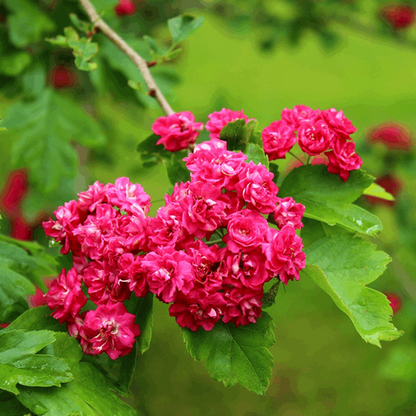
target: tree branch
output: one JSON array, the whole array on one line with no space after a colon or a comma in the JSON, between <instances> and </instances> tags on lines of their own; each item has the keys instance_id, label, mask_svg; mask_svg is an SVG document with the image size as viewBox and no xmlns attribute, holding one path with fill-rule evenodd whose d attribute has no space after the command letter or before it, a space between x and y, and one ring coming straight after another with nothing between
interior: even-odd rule
<instances>
[{"instance_id":1,"label":"tree branch","mask_svg":"<svg viewBox=\"0 0 416 416\"><path fill-rule=\"evenodd\" d=\"M174 114L174 112L156 84L149 70L147 62L136 52L112 29L102 20L92 4L89 0L79 0L81 5L85 10L94 26L94 28L99 30L121 50L125 54L131 59L140 71L144 78L148 90L148 94L156 99L162 109L166 115Z\"/></svg>"}]
</instances>

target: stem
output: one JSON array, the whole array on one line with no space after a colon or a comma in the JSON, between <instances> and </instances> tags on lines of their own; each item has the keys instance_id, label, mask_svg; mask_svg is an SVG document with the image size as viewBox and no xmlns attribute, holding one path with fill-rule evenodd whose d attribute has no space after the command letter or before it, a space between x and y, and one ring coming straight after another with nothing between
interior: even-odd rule
<instances>
[{"instance_id":1,"label":"stem","mask_svg":"<svg viewBox=\"0 0 416 416\"><path fill-rule=\"evenodd\" d=\"M166 115L174 114L174 112L156 84L149 70L147 62L136 52L112 29L102 20L92 4L91 4L90 0L79 0L80 3L85 10L94 26L94 29L98 29L122 51L126 55L131 59L143 75L148 90L148 94L156 99L162 109Z\"/></svg>"},{"instance_id":2,"label":"stem","mask_svg":"<svg viewBox=\"0 0 416 416\"><path fill-rule=\"evenodd\" d=\"M294 157L298 160L304 165L305 165L304 161L303 161L298 157L296 155L289 151L288 153Z\"/></svg>"},{"instance_id":3,"label":"stem","mask_svg":"<svg viewBox=\"0 0 416 416\"><path fill-rule=\"evenodd\" d=\"M217 244L223 242L223 240L221 239L216 239L218 240L214 240L207 242L207 245L211 245L210 246L214 244Z\"/></svg>"}]
</instances>

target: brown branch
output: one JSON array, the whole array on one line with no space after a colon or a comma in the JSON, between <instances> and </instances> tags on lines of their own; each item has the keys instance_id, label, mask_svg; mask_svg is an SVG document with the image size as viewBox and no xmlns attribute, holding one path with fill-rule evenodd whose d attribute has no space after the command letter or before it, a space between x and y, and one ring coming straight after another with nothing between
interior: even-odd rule
<instances>
[{"instance_id":1,"label":"brown branch","mask_svg":"<svg viewBox=\"0 0 416 416\"><path fill-rule=\"evenodd\" d=\"M136 52L112 29L102 20L92 4L89 0L79 0L82 6L85 10L94 26L95 30L100 31L110 40L126 55L131 59L140 71L143 76L150 95L155 98L166 115L174 114L174 112L156 84L149 70L147 62Z\"/></svg>"}]
</instances>

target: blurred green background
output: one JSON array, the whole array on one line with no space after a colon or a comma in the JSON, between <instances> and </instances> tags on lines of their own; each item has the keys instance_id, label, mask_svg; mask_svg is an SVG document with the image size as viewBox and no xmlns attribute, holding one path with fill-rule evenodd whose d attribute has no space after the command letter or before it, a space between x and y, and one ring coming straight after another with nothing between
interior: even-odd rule
<instances>
[{"instance_id":1,"label":"blurred green background","mask_svg":"<svg viewBox=\"0 0 416 416\"><path fill-rule=\"evenodd\" d=\"M188 9L185 0L180 9L207 17L204 25L183 44L184 52L173 65L183 81L174 88L171 104L175 111L193 111L197 121L207 122L207 115L224 107L245 112L249 117L258 119L261 129L280 118L281 109L300 104L323 109L334 107L342 110L358 129L354 136L363 161L363 169L377 177L394 170L405 186L395 206L370 206L364 201L358 202L374 210L382 219L386 230L373 242L393 256L393 262L372 287L387 293L396 293L402 298L403 306L394 317L394 325L406 334L393 344L384 343L382 349L364 343L349 320L322 290L305 278L280 289L275 305L268 310L275 320L276 343L270 350L276 361L270 387L265 396L258 396L238 386L228 389L209 378L203 365L195 362L186 351L179 328L162 303L156 304L153 338L149 351L139 358L133 386L134 398L128 401L144 415L159 416L200 415L279 416L416 415L416 293L410 293L415 286L415 225L414 210L416 198L414 150L407 155L395 151L391 167L385 165L387 149L382 146L370 147L365 143L366 133L371 126L394 120L416 129L416 51L391 41L364 35L340 26L334 28L340 40L332 49L324 49L316 34L307 32L297 47L284 43L266 53L257 47L262 28L235 31L224 18L204 8ZM86 158L84 150L80 151L80 167L73 191L79 192L96 180L106 183L127 175L132 182L140 182L154 200L151 215L162 205L164 194L171 186L162 167L143 168L135 149L138 142L150 135L152 122L163 113L156 108L143 109L130 101L103 95L94 109L109 140L104 150L91 152ZM0 183L4 183L12 169L9 151L19 137L5 133L0 138ZM0 95L0 117L16 98ZM154 38L167 38L166 25L161 23L154 28ZM10 226L6 217L2 222L2 230L6 233ZM88 83L80 73L80 90ZM44 242L39 228L34 236ZM280 163L283 173L290 160ZM66 93L76 95L76 89Z\"/></svg>"}]
</instances>

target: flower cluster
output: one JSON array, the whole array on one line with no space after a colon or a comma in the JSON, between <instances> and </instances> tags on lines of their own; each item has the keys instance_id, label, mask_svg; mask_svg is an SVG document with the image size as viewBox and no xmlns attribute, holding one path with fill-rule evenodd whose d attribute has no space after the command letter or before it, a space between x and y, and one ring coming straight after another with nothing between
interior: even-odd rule
<instances>
[{"instance_id":1,"label":"flower cluster","mask_svg":"<svg viewBox=\"0 0 416 416\"><path fill-rule=\"evenodd\" d=\"M263 130L262 135L264 150L270 160L285 158L286 153L290 151L297 141L301 150L310 156L317 156L323 154L328 158L328 171L339 175L344 182L348 179L350 171L359 169L362 164L362 160L355 152L355 145L350 136L356 129L343 113L333 108L326 110L315 110L303 105L299 105L290 110L286 108L281 113L282 119L274 122Z\"/></svg>"},{"instance_id":2,"label":"flower cluster","mask_svg":"<svg viewBox=\"0 0 416 416\"><path fill-rule=\"evenodd\" d=\"M148 254L142 259L142 269L147 277L149 288L161 301L172 304L169 309L170 315L176 317L178 324L194 331L201 327L210 331L222 316L223 323L233 322L238 326L255 322L261 314L263 285L277 275L285 285L290 280L299 279L299 272L305 265L305 256L301 238L296 235L295 228L300 228L304 207L289 198L277 198L278 189L273 180L273 174L262 165L247 161L247 157L241 152L227 151L226 142L217 139L213 139L196 146L195 151L184 159L191 174L191 180L175 186L172 195L165 197L166 203L148 223ZM264 216L274 217L280 229L270 227Z\"/></svg>"},{"instance_id":3,"label":"flower cluster","mask_svg":"<svg viewBox=\"0 0 416 416\"><path fill-rule=\"evenodd\" d=\"M79 339L84 351L93 355L105 352L113 359L131 352L135 337L140 334L139 326L134 323L135 317L127 311L122 302L130 297L132 290L139 296L146 296L147 286L142 276L136 272L135 256L146 247L146 229L148 221L147 213L150 206L150 198L139 184L131 184L127 178L118 178L114 184L103 185L97 181L86 191L79 194L78 200L66 203L55 212L56 219L42 223L46 234L62 245L61 254L72 253L74 264L70 270L63 270L57 279L52 282L46 297L46 301L49 307L54 310L52 314L60 323L65 322L71 335ZM82 282L87 289L90 299L98 306L96 310L80 312L88 300L82 289Z\"/></svg>"}]
</instances>

